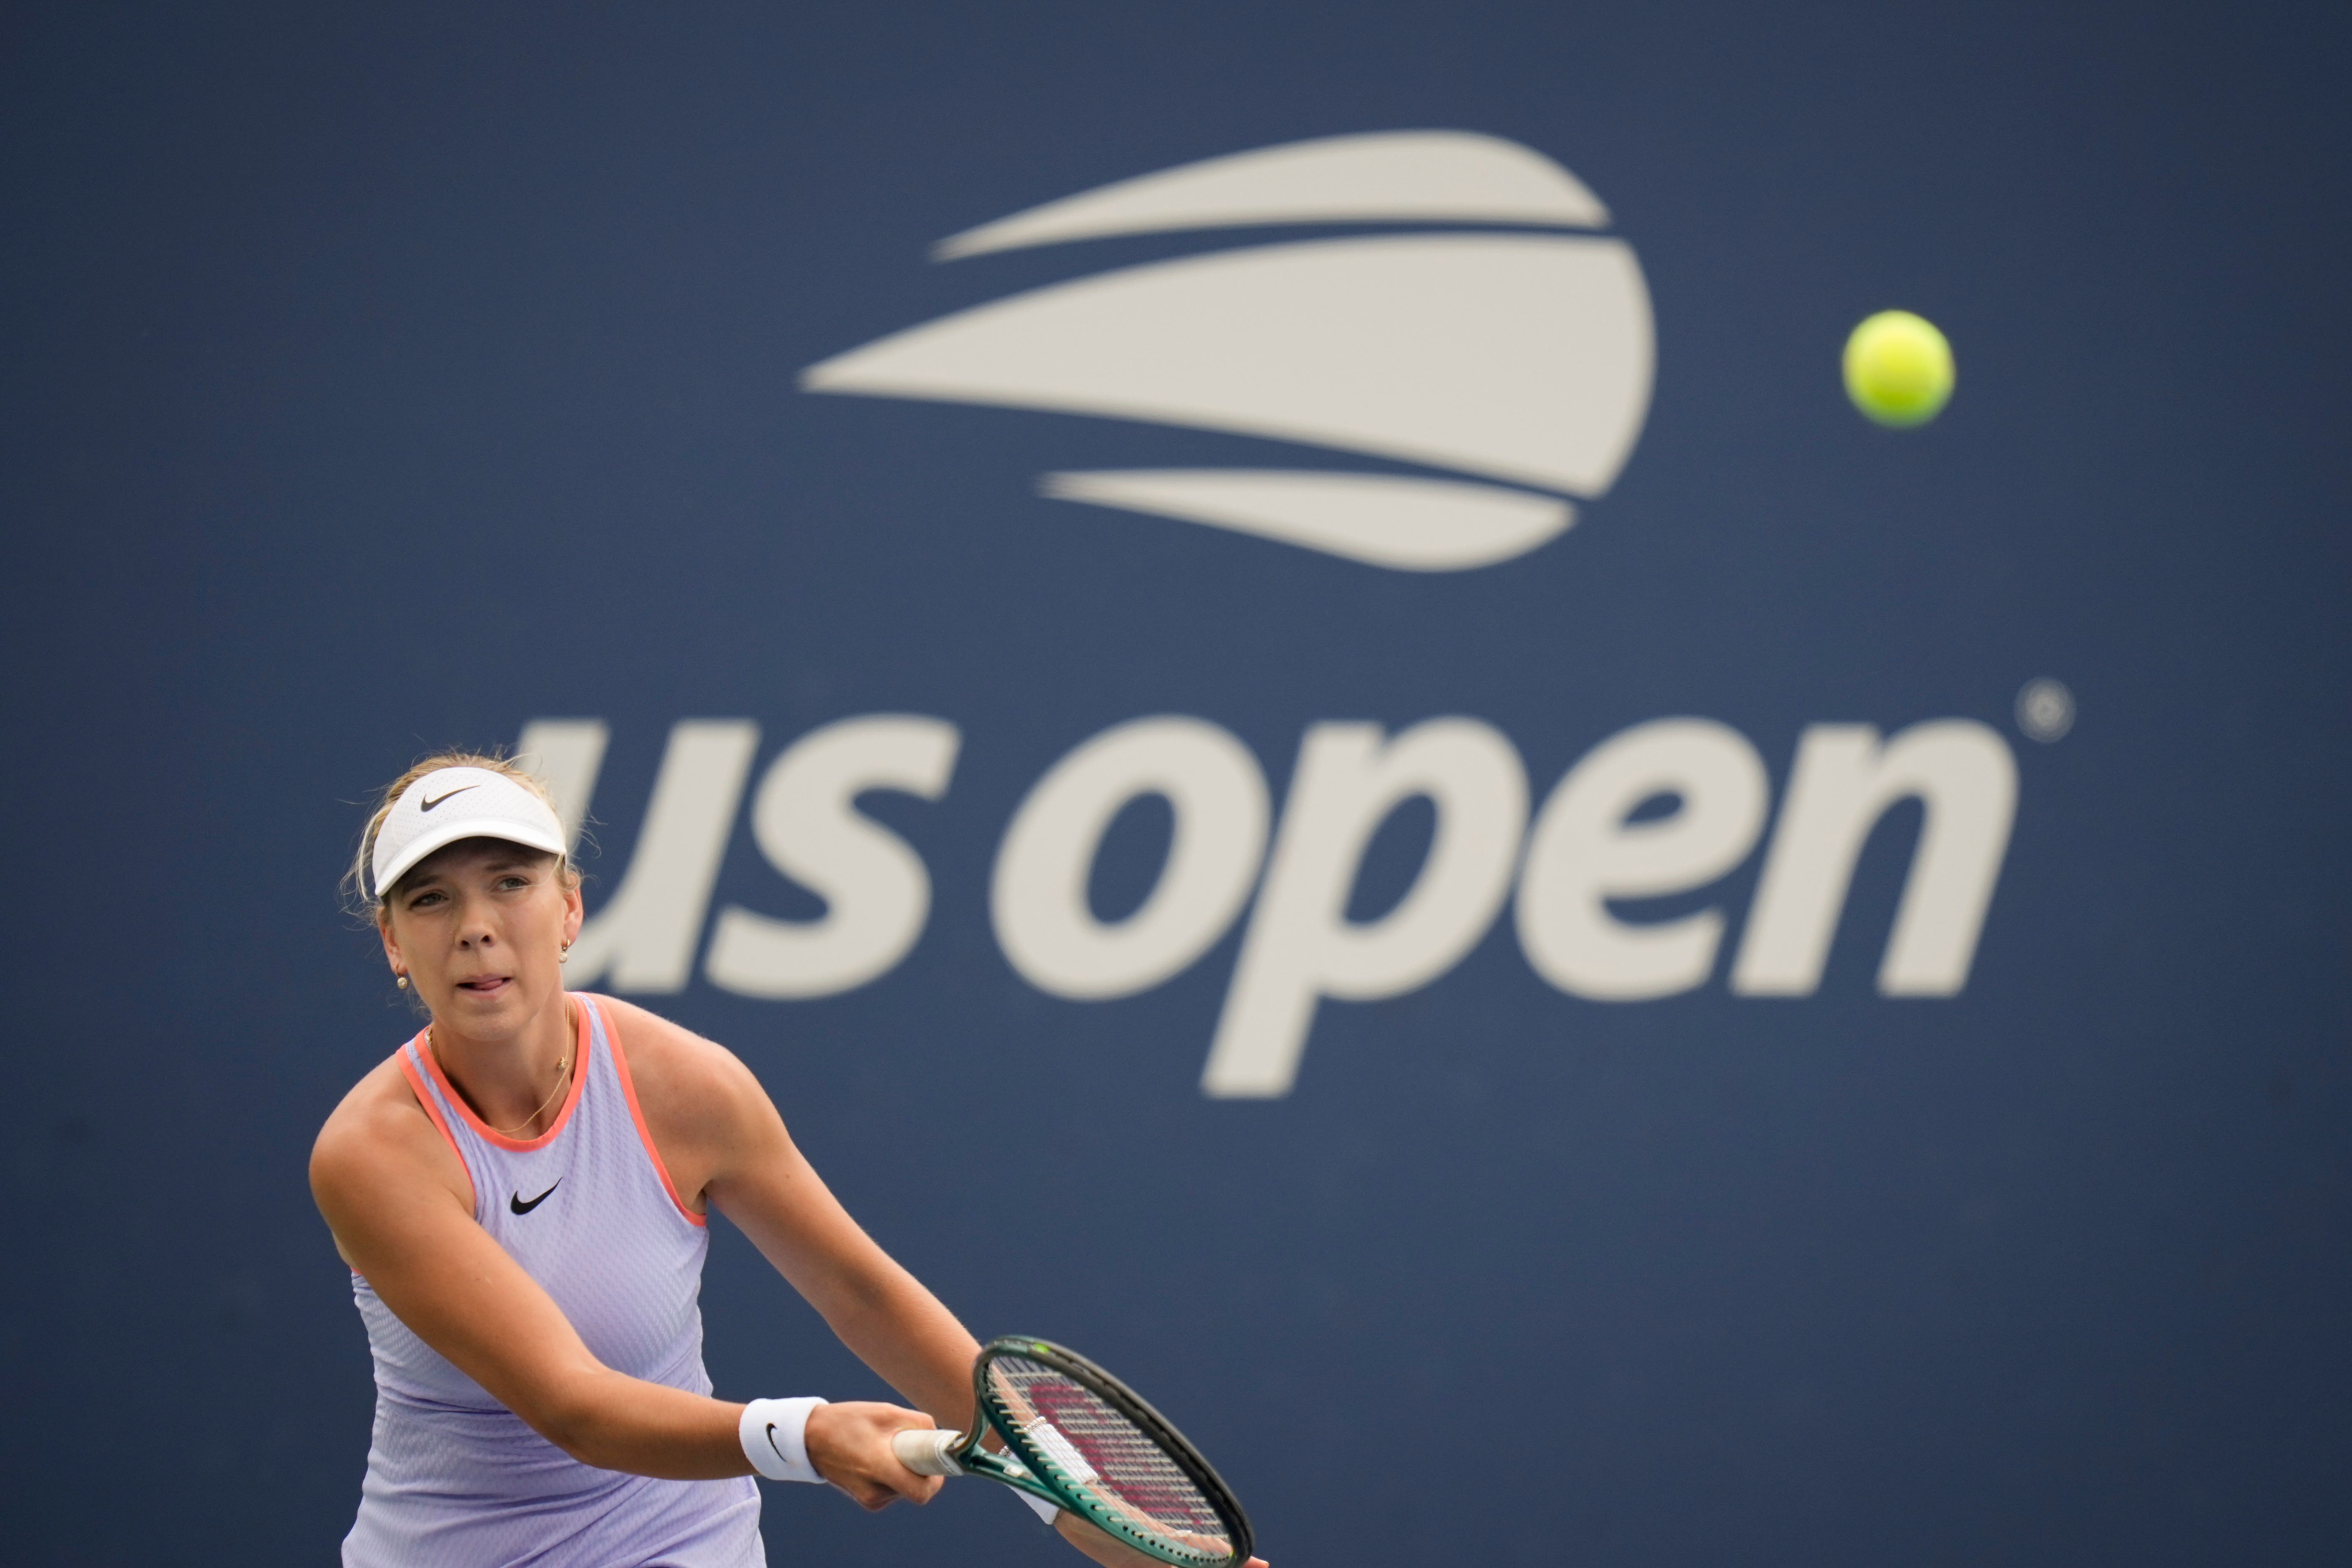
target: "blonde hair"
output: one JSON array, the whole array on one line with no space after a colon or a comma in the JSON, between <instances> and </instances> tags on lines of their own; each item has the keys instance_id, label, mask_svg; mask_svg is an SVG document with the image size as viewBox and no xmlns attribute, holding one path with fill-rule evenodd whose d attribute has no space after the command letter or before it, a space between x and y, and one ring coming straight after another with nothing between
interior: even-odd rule
<instances>
[{"instance_id":1,"label":"blonde hair","mask_svg":"<svg viewBox=\"0 0 2352 1568\"><path fill-rule=\"evenodd\" d=\"M381 923L387 916L391 889L376 889L371 898L369 881L377 836L394 805L417 779L445 768L471 767L497 773L523 786L555 810L557 802L544 782L499 752L486 753L448 750L422 758L384 787L362 835L356 853L340 883L345 903L354 915ZM558 879L567 890L579 883L580 877L567 855L558 857Z\"/></svg>"}]
</instances>

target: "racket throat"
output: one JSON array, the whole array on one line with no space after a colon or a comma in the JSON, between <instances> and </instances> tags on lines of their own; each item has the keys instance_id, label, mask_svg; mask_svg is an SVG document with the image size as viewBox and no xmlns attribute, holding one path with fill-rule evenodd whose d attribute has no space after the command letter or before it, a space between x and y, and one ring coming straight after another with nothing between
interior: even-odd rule
<instances>
[{"instance_id":1,"label":"racket throat","mask_svg":"<svg viewBox=\"0 0 2352 1568\"><path fill-rule=\"evenodd\" d=\"M1067 1506L1067 1500L1035 1478L1025 1467L1011 1456L975 1447L970 1453L961 1456L960 1462L963 1473L980 1476L999 1481L1061 1508Z\"/></svg>"}]
</instances>

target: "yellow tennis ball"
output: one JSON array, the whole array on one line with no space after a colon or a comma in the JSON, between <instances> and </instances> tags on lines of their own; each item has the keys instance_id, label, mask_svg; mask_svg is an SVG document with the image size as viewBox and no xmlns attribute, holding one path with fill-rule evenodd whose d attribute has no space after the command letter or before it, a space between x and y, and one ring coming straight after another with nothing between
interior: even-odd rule
<instances>
[{"instance_id":1,"label":"yellow tennis ball","mask_svg":"<svg viewBox=\"0 0 2352 1568\"><path fill-rule=\"evenodd\" d=\"M1935 418L1948 400L1956 379L1950 345L1938 329L1920 316L1903 310L1885 310L1865 319L1850 335L1843 353L1843 378L1850 398L1861 412L1880 425L1894 427L1916 426Z\"/></svg>"}]
</instances>

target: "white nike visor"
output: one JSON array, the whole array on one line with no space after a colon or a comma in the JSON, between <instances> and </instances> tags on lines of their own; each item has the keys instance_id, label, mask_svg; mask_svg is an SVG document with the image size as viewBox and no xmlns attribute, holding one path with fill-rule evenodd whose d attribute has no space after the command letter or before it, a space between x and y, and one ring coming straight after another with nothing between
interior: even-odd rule
<instances>
[{"instance_id":1,"label":"white nike visor","mask_svg":"<svg viewBox=\"0 0 2352 1568\"><path fill-rule=\"evenodd\" d=\"M553 811L533 792L499 772L472 767L450 767L431 772L412 783L388 812L374 839L371 865L374 896L380 898L419 861L450 844L475 837L498 838L561 856L568 851L568 839Z\"/></svg>"}]
</instances>

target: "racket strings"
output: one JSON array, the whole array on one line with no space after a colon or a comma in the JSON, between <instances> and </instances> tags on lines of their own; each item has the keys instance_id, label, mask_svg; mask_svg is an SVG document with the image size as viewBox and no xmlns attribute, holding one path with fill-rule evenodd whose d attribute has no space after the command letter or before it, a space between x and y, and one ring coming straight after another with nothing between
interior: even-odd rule
<instances>
[{"instance_id":1,"label":"racket strings","mask_svg":"<svg viewBox=\"0 0 2352 1568\"><path fill-rule=\"evenodd\" d=\"M1197 1484L1143 1428L1092 1391L1053 1368L1014 1356L999 1356L989 1366L990 1380L1006 1411L1055 1468L1139 1533L1175 1542L1219 1562L1232 1557L1234 1547L1225 1524Z\"/></svg>"}]
</instances>

